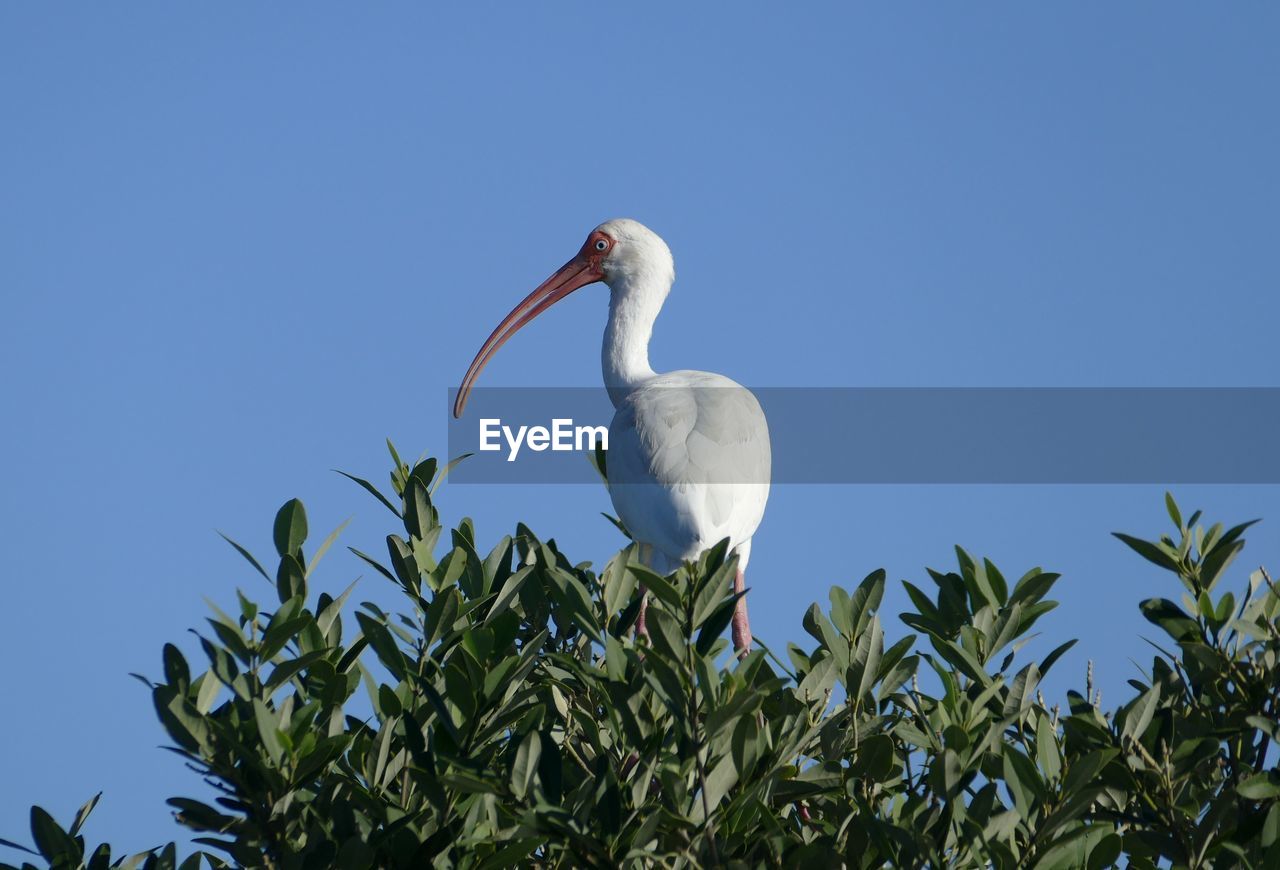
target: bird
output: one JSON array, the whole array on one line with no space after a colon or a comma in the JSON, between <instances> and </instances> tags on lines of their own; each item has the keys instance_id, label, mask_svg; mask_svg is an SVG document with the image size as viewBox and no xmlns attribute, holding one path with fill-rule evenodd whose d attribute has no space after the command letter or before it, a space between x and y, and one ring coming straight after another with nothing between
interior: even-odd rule
<instances>
[{"instance_id":1,"label":"bird","mask_svg":"<svg viewBox=\"0 0 1280 870\"><path fill-rule=\"evenodd\" d=\"M609 289L609 310L601 351L603 381L615 411L608 431L607 486L616 514L641 549L642 559L658 574L666 575L726 538L738 564L732 590L739 595L731 621L732 642L739 659L748 655L752 639L746 603L745 571L750 560L752 539L764 515L770 484L771 452L767 419L755 394L722 374L688 370L656 373L649 363L649 344L655 322L675 280L674 258L662 237L633 219L612 219L592 229L576 255L529 294L499 323L478 351L457 391L452 414L460 419L470 393L487 362L518 331L558 301L585 286L602 282ZM635 631L646 635L647 593L643 590Z\"/></svg>"}]
</instances>

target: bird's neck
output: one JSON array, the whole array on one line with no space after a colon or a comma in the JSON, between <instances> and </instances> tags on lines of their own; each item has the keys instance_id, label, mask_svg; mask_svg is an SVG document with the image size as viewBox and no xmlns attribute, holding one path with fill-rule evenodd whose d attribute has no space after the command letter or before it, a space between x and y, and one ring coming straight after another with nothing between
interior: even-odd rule
<instances>
[{"instance_id":1,"label":"bird's neck","mask_svg":"<svg viewBox=\"0 0 1280 870\"><path fill-rule=\"evenodd\" d=\"M628 393L641 383L656 374L649 364L648 348L653 326L670 286L670 278L664 284L661 276L644 276L611 287L610 310L602 347L602 367L605 386L615 407L619 405Z\"/></svg>"}]
</instances>

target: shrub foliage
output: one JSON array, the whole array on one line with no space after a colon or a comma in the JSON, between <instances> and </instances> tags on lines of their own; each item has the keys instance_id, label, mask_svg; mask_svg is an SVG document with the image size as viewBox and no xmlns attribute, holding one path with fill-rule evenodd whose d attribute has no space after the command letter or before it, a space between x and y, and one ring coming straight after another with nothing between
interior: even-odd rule
<instances>
[{"instance_id":1,"label":"shrub foliage","mask_svg":"<svg viewBox=\"0 0 1280 870\"><path fill-rule=\"evenodd\" d=\"M1116 536L1177 579L1181 600L1144 600L1140 611L1165 635L1128 701L1107 712L1090 684L1050 707L1037 687L1072 641L1034 662L1019 655L1030 631L1056 603L1047 597L1059 576L1033 569L1011 583L990 563L958 549L956 568L904 586L914 609L887 626L880 611L886 578L879 570L803 614L808 643L734 659L722 635L731 618L734 563L723 543L666 578L654 575L626 547L598 572L523 527L483 548L469 520L445 534L432 499L444 471L431 458L409 467L393 451L392 496L355 477L395 518L384 558L352 552L403 594L400 613L350 603L354 585L336 598L307 591L312 570L338 533L307 555L308 518L296 499L281 507L273 528L278 561L274 572L232 543L277 592L269 605L240 592L230 613L216 607L200 637L197 667L172 643L163 648L163 677L147 684L172 749L217 792L211 801L176 796L169 802L203 849L180 862L173 845L121 859L106 845L88 847L80 830L97 799L86 803L66 830L39 806L31 810L31 846L4 841L52 866L462 867L551 866L1146 867L1280 867L1280 779L1271 742L1280 738L1280 592L1262 569L1233 591L1220 590L1249 525L1204 527L1167 499L1173 532L1153 541ZM648 638L633 635L642 586L649 590Z\"/></svg>"}]
</instances>

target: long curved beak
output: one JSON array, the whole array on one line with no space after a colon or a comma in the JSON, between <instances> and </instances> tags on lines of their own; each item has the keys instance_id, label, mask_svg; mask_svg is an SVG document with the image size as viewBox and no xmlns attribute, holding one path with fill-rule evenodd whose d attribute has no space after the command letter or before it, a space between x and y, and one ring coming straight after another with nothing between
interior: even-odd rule
<instances>
[{"instance_id":1,"label":"long curved beak","mask_svg":"<svg viewBox=\"0 0 1280 870\"><path fill-rule=\"evenodd\" d=\"M568 262L519 303L503 320L483 344L467 371L457 392L453 409L453 417L461 417L471 390L485 365L510 337L548 308L581 287L602 280L604 276L598 261L593 261L584 250Z\"/></svg>"}]
</instances>

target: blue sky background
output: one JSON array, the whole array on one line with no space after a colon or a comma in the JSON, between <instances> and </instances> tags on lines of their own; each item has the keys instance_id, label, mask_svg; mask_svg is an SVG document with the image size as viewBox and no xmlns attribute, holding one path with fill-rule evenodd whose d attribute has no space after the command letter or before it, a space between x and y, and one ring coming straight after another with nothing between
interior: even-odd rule
<instances>
[{"instance_id":1,"label":"blue sky background","mask_svg":"<svg viewBox=\"0 0 1280 870\"><path fill-rule=\"evenodd\" d=\"M6 676L0 719L0 837L26 840L27 806L37 801L65 820L95 790L107 791L88 833L136 850L181 835L162 801L201 790L164 743L145 691L126 672L160 673L160 646L203 622L202 595L228 605L236 587L271 594L213 529L268 554L275 507L299 495L321 534L352 515L345 543L375 551L388 529L384 510L329 468L386 479L385 435L411 454L444 448L446 396L497 319L610 216L634 216L664 235L680 274L650 351L656 367L714 369L749 385L1277 386L1280 8L1262 3L1088 3L932 5L466 4L452 10L405 4L0 5L0 457L0 656ZM1081 637L1048 686L1058 698L1094 657L1105 704L1121 699L1135 659L1149 664L1137 601L1176 587L1108 536L1112 529L1154 535L1166 525L1158 486L778 486L752 552L754 632L775 645L797 638L807 604L883 565L895 581L952 565L957 542L1017 575L1034 564L1065 573L1043 645ZM527 520L578 558L603 562L617 546L602 488L456 487L439 496L447 521L471 514L487 542ZM485 372L487 385L596 385L605 291L582 290L509 344ZM1280 487L1179 487L1180 501L1228 521L1265 516L1231 582L1264 561L1280 569ZM316 583L335 591L362 572L353 556L332 554ZM376 576L364 579L365 598L392 600ZM907 603L895 585L884 612L896 615Z\"/></svg>"}]
</instances>

